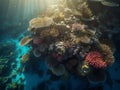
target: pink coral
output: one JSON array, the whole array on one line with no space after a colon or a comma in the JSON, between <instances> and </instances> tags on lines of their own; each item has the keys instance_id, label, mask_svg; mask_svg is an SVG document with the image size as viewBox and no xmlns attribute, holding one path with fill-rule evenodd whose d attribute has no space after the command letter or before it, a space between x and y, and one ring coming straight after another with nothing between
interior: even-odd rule
<instances>
[{"instance_id":1,"label":"pink coral","mask_svg":"<svg viewBox=\"0 0 120 90\"><path fill-rule=\"evenodd\" d=\"M39 36L35 36L33 39L33 44L40 44L41 42L41 40Z\"/></svg>"},{"instance_id":2,"label":"pink coral","mask_svg":"<svg viewBox=\"0 0 120 90\"><path fill-rule=\"evenodd\" d=\"M96 51L91 51L93 52L89 52L86 56L85 61L86 62L95 68L105 68L107 66L106 62L104 62L100 53Z\"/></svg>"}]
</instances>

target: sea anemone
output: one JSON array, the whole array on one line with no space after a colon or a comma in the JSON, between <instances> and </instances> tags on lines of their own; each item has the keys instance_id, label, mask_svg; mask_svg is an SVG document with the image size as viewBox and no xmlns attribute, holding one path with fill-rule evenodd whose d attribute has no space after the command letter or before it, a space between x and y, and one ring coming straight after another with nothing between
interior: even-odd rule
<instances>
[{"instance_id":1,"label":"sea anemone","mask_svg":"<svg viewBox=\"0 0 120 90\"><path fill-rule=\"evenodd\" d=\"M29 43L33 40L30 36L25 36L27 37L22 38L20 42L20 45L23 46L27 45Z\"/></svg>"},{"instance_id":2,"label":"sea anemone","mask_svg":"<svg viewBox=\"0 0 120 90\"><path fill-rule=\"evenodd\" d=\"M109 46L105 44L100 44L100 50L102 54L103 58L107 64L108 65L112 65L114 62L114 57L112 52Z\"/></svg>"},{"instance_id":3,"label":"sea anemone","mask_svg":"<svg viewBox=\"0 0 120 90\"><path fill-rule=\"evenodd\" d=\"M87 62L87 63L95 68L103 68L107 67L107 65L105 61L104 62L100 53L96 51L92 51L88 53L85 58L85 62Z\"/></svg>"}]
</instances>

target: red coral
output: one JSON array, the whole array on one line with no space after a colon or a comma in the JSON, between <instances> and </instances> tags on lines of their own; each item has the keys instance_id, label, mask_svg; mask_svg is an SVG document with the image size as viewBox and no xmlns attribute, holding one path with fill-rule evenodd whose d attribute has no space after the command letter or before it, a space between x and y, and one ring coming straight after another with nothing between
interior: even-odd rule
<instances>
[{"instance_id":1,"label":"red coral","mask_svg":"<svg viewBox=\"0 0 120 90\"><path fill-rule=\"evenodd\" d=\"M90 52L86 55L85 62L89 63L89 64L95 68L105 68L107 66L106 62L104 62L100 53L95 51L91 52Z\"/></svg>"}]
</instances>

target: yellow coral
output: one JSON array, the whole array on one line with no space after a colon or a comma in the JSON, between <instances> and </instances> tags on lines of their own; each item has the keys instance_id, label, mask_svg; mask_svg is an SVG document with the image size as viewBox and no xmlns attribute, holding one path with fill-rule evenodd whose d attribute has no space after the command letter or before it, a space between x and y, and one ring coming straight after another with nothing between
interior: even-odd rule
<instances>
[{"instance_id":1,"label":"yellow coral","mask_svg":"<svg viewBox=\"0 0 120 90\"><path fill-rule=\"evenodd\" d=\"M26 45L32 41L32 38L29 36L25 36L27 37L22 38L20 42L21 47L22 46Z\"/></svg>"},{"instance_id":2,"label":"yellow coral","mask_svg":"<svg viewBox=\"0 0 120 90\"><path fill-rule=\"evenodd\" d=\"M87 63L85 62L84 62L81 64L80 62L77 68L78 74L83 75L81 76L86 76L91 70L91 69Z\"/></svg>"},{"instance_id":3,"label":"yellow coral","mask_svg":"<svg viewBox=\"0 0 120 90\"><path fill-rule=\"evenodd\" d=\"M53 25L53 19L49 17L40 17L42 18L38 17L33 19L29 22L29 26L32 28L38 28L47 27L51 25L52 23ZM31 29L30 28L30 30L31 30Z\"/></svg>"},{"instance_id":4,"label":"yellow coral","mask_svg":"<svg viewBox=\"0 0 120 90\"><path fill-rule=\"evenodd\" d=\"M29 60L29 53L27 53L23 55L21 59L21 63L24 63Z\"/></svg>"}]
</instances>

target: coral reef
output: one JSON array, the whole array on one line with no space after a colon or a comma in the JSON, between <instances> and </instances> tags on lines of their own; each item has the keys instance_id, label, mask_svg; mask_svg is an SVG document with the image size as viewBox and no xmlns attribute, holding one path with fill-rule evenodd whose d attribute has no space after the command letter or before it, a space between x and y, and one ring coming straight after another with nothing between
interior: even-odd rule
<instances>
[{"instance_id":1,"label":"coral reef","mask_svg":"<svg viewBox=\"0 0 120 90\"><path fill-rule=\"evenodd\" d=\"M31 37L26 36L26 37L21 40L21 46L26 45L30 42L32 41L31 45L33 49L29 52L32 53L37 58L39 58L43 56L50 56L51 58L52 59L46 61L48 67L51 71L54 74L58 76L63 74L65 72L73 72L75 71L84 76L91 72L91 68L99 69L101 68L105 68L113 64L114 60L112 52L110 49L110 47L105 44L101 44L101 40L99 41L101 35L99 29L98 30L90 27L89 24L84 24L84 22L91 22L95 19L92 19L93 17L92 11L90 9L86 1L79 1L68 0L70 1L65 1L55 5L50 6L43 15L43 16L32 19L29 23L29 30L27 31L31 32ZM28 58L26 54L25 56L23 56L21 61L23 62L27 61L26 57ZM81 63L79 64L76 63Z\"/></svg>"},{"instance_id":2,"label":"coral reef","mask_svg":"<svg viewBox=\"0 0 120 90\"><path fill-rule=\"evenodd\" d=\"M71 0L65 0L65 1L58 3L60 4L53 5L46 9L45 13L40 16L30 20L29 25L28 32L32 33L31 34L30 36L26 36L21 40L20 44L23 46L29 44L32 48L30 52L22 57L21 62L24 64L27 60L27 64L28 62L32 62L33 58L37 60L39 60L43 57L44 57L48 58L44 60L46 64L48 69L53 75L62 77L63 76L67 73L68 74L76 74L83 77L87 77L88 81L91 83L100 83L105 81L107 76L106 73L107 67L111 66L114 62L113 51L113 47L107 43L103 43L105 39L101 39L105 34L104 35L103 25L104 22L100 18L95 16L92 11L89 7L87 0L75 0L77 1ZM105 1L98 1L103 5L112 7L113 6L118 6L114 3L112 3ZM100 76L94 74L97 70L101 71L99 72ZM103 26L100 26L102 23Z\"/></svg>"}]
</instances>

